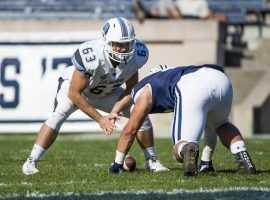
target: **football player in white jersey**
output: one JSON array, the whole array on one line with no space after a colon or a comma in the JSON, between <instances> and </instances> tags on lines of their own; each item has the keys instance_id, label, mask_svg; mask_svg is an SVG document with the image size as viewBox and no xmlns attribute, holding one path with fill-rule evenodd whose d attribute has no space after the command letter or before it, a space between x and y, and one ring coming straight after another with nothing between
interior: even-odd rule
<instances>
[{"instance_id":1,"label":"football player in white jersey","mask_svg":"<svg viewBox=\"0 0 270 200\"><path fill-rule=\"evenodd\" d=\"M51 116L43 125L40 130L31 153L22 168L23 173L27 175L38 173L36 166L37 162L45 151L52 145L55 140L62 125L71 114L78 109L81 110L98 123L106 134L112 134L116 127L115 122L121 115L129 118L131 105L131 92L132 88L138 81L138 70L148 61L148 50L144 43L135 38L134 28L130 22L124 18L119 17L108 20L103 27L102 33L104 38L88 41L80 45L73 55L72 60L73 65L67 68L59 79L58 92L55 99L55 107ZM146 161L146 169L153 172L160 172L169 171L157 158L154 146L152 125L150 120L147 116L137 135L137 140L144 153ZM102 116L97 109L107 112L108 115ZM119 86L125 83L126 85L125 89Z\"/></svg>"}]
</instances>

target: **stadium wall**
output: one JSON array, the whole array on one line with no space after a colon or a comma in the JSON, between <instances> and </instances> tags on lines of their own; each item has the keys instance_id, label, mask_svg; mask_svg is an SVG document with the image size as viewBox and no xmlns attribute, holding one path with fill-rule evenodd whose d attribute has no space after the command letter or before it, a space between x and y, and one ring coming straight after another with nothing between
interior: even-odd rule
<instances>
[{"instance_id":1,"label":"stadium wall","mask_svg":"<svg viewBox=\"0 0 270 200\"><path fill-rule=\"evenodd\" d=\"M0 83L0 132L37 132L43 121L48 118L52 110L57 87L57 80L63 69L71 63L70 58L80 43L101 36L101 29L105 21L75 20L6 20L0 22L0 62L1 66ZM217 54L219 43L219 26L216 21L172 20L148 20L141 24L136 21L132 22L135 27L137 37L148 45L150 52L149 60L145 67L140 71L140 78L144 77L148 73L149 69L158 64L166 64L170 66L211 63L218 63ZM77 131L84 132L100 131L99 126L94 122L90 120L82 112L76 112L62 128L63 132L73 132ZM155 132L159 135L165 134L169 136L172 114L152 115L151 117L155 128Z\"/></svg>"}]
</instances>

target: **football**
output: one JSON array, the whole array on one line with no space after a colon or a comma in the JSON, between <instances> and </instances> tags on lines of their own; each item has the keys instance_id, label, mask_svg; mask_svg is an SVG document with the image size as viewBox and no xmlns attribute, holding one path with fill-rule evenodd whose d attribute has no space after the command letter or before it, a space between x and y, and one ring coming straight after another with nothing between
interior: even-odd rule
<instances>
[{"instance_id":1,"label":"football","mask_svg":"<svg viewBox=\"0 0 270 200\"><path fill-rule=\"evenodd\" d=\"M131 155L127 155L125 158L123 166L124 171L127 172L131 172L135 171L136 167L136 161Z\"/></svg>"}]
</instances>

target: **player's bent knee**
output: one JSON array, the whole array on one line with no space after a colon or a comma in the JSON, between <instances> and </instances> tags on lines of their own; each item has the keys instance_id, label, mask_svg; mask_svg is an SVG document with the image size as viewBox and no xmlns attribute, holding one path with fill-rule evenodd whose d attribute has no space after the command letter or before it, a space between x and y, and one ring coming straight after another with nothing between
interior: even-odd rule
<instances>
[{"instance_id":1,"label":"player's bent knee","mask_svg":"<svg viewBox=\"0 0 270 200\"><path fill-rule=\"evenodd\" d=\"M152 128L152 124L150 118L147 116L144 121L140 129L138 130L142 132L151 130Z\"/></svg>"},{"instance_id":2,"label":"player's bent knee","mask_svg":"<svg viewBox=\"0 0 270 200\"><path fill-rule=\"evenodd\" d=\"M60 129L62 125L66 119L66 117L65 116L60 114L61 113L54 112L50 118L46 121L45 122L46 125L53 129L57 132L59 132Z\"/></svg>"}]
</instances>

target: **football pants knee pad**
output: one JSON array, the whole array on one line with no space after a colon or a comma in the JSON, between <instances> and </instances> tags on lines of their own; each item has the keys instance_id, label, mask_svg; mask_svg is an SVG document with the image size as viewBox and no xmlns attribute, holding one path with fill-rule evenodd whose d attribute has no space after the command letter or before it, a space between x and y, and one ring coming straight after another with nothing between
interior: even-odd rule
<instances>
[{"instance_id":1,"label":"football pants knee pad","mask_svg":"<svg viewBox=\"0 0 270 200\"><path fill-rule=\"evenodd\" d=\"M51 128L58 132L59 132L60 129L62 125L67 118L68 117L64 117L66 116L59 114L61 113L53 112L52 116L45 122L47 126L48 125Z\"/></svg>"}]
</instances>

